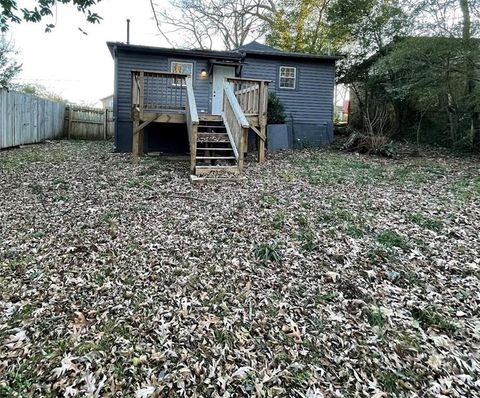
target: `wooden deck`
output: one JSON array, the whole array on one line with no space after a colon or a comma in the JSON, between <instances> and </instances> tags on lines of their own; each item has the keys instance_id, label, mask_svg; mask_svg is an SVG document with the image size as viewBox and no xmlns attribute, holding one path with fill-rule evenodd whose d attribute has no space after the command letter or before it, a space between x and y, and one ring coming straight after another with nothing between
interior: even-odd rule
<instances>
[{"instance_id":1,"label":"wooden deck","mask_svg":"<svg viewBox=\"0 0 480 398\"><path fill-rule=\"evenodd\" d=\"M265 155L268 91L269 81L237 78L227 78L224 83L223 92L223 110L221 115L198 115L192 81L188 75L174 73L138 70L132 72L132 103L133 137L132 150L134 162L143 154L143 137L145 127L152 123L175 123L187 125L191 159L191 174L197 176L216 171L226 171L240 174L243 169L244 155L247 150L248 132L250 128L259 136L258 161L263 163ZM228 161L232 163L223 164Z\"/></svg>"}]
</instances>

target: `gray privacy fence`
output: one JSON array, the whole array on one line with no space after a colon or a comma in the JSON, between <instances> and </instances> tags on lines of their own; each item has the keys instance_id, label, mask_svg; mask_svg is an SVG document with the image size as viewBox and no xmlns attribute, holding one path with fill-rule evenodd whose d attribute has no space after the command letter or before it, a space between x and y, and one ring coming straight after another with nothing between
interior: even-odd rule
<instances>
[{"instance_id":1,"label":"gray privacy fence","mask_svg":"<svg viewBox=\"0 0 480 398\"><path fill-rule=\"evenodd\" d=\"M21 145L41 142L47 139L62 138L64 130L65 104L63 103L50 101L31 95L21 93L4 91L0 91L0 149Z\"/></svg>"},{"instance_id":2,"label":"gray privacy fence","mask_svg":"<svg viewBox=\"0 0 480 398\"><path fill-rule=\"evenodd\" d=\"M90 108L51 101L27 94L1 90L0 95L0 149L41 142L48 139L67 138L71 139L104 140L112 137L114 128L113 110L109 109Z\"/></svg>"}]
</instances>

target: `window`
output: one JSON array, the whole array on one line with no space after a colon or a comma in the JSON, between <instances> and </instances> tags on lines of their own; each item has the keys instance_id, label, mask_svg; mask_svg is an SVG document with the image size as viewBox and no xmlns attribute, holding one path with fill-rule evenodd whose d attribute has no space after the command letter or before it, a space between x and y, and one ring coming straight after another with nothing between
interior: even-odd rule
<instances>
[{"instance_id":1,"label":"window","mask_svg":"<svg viewBox=\"0 0 480 398\"><path fill-rule=\"evenodd\" d=\"M179 73L189 75L193 77L193 74L194 64L189 62L184 62L172 61L171 64L171 72L175 73ZM176 79L174 79L173 78L172 85L176 86L180 86L180 82Z\"/></svg>"},{"instance_id":2,"label":"window","mask_svg":"<svg viewBox=\"0 0 480 398\"><path fill-rule=\"evenodd\" d=\"M290 89L295 89L296 87L296 68L294 67L281 66L280 68L279 79L279 88Z\"/></svg>"}]
</instances>

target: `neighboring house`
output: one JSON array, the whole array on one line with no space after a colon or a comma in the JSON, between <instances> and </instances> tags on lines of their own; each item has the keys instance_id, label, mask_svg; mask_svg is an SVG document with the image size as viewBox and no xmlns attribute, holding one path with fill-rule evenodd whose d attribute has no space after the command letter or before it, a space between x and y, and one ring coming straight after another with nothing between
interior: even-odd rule
<instances>
[{"instance_id":1,"label":"neighboring house","mask_svg":"<svg viewBox=\"0 0 480 398\"><path fill-rule=\"evenodd\" d=\"M113 109L114 97L114 95L112 94L99 100L103 103L102 104L103 109Z\"/></svg>"},{"instance_id":2,"label":"neighboring house","mask_svg":"<svg viewBox=\"0 0 480 398\"><path fill-rule=\"evenodd\" d=\"M160 48L109 42L108 47L115 62L114 114L115 118L115 147L117 152L129 152L133 150L135 156L144 152L162 151L190 152L192 157L192 174L205 174L221 164L226 171L240 172L243 165L243 155L247 148L248 132L255 132L259 145L259 160L263 160L266 132L267 92L275 92L285 106L290 137L290 146L318 146L331 142L333 135L333 105L336 57L283 52L268 46L254 42L232 51L189 50ZM216 134L223 134L225 145L213 146L211 138Z\"/></svg>"}]
</instances>

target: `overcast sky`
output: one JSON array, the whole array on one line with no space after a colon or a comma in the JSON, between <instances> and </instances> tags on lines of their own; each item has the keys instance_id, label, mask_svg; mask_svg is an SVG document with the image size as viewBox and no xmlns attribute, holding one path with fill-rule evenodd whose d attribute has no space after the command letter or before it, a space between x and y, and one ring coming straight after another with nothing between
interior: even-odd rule
<instances>
[{"instance_id":1,"label":"overcast sky","mask_svg":"<svg viewBox=\"0 0 480 398\"><path fill-rule=\"evenodd\" d=\"M94 105L101 98L113 93L113 61L105 43L109 41L126 41L126 19L131 18L131 43L164 46L168 44L158 35L150 6L149 0L103 0L94 10L104 18L100 24L93 25L86 22L82 14L78 12L71 6L58 5L55 19L58 23L52 33L44 33L45 24L49 21L43 21L37 24L27 23L12 26L10 34L19 53L18 58L24 67L19 80L26 83L38 83L74 102ZM31 3L31 0L19 0L20 6ZM78 28L86 31L89 35L84 35Z\"/></svg>"}]
</instances>

